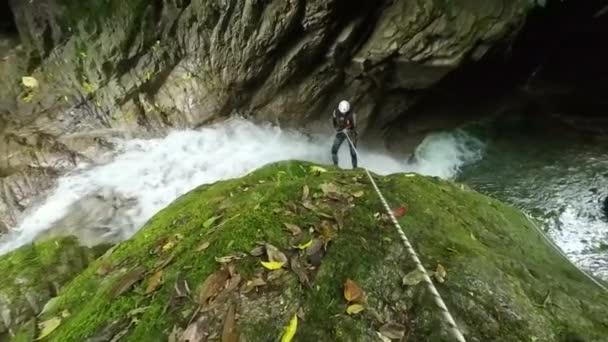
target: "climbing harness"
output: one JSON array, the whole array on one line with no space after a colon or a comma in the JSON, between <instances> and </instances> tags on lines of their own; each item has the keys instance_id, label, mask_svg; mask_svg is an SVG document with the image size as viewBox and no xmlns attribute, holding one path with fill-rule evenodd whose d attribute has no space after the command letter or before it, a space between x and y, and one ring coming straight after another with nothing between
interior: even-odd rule
<instances>
[{"instance_id":1,"label":"climbing harness","mask_svg":"<svg viewBox=\"0 0 608 342\"><path fill-rule=\"evenodd\" d=\"M553 248L564 258L573 266L586 277L592 281L596 285L604 291L608 293L608 288L593 277L574 263L559 246L556 245L541 229L534 221L530 215L523 209L519 207L519 209L542 238Z\"/></svg>"},{"instance_id":2,"label":"climbing harness","mask_svg":"<svg viewBox=\"0 0 608 342\"><path fill-rule=\"evenodd\" d=\"M423 282L427 287L433 298L435 303L441 312L442 317L448 326L450 334L459 342L466 342L465 338L457 326L445 303L438 292L426 270L397 220L371 174L367 168L362 167L365 171L390 218L398 233L408 253L415 264L417 270L423 274ZM345 134L357 157L360 160L358 152L346 131L340 131Z\"/></svg>"}]
</instances>

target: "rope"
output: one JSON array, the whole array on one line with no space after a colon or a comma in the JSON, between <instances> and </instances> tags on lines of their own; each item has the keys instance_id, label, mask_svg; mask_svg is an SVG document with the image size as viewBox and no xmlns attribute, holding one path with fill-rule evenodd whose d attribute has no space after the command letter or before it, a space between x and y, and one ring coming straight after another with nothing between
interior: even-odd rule
<instances>
[{"instance_id":1,"label":"rope","mask_svg":"<svg viewBox=\"0 0 608 342\"><path fill-rule=\"evenodd\" d=\"M448 330L455 339L460 342L466 342L465 338L457 326L454 320L442 298L438 292L426 270L397 220L371 174L368 169L363 167L374 188L399 235L408 253L415 264L417 270L423 274L423 282L427 287L433 298L435 303L441 312L442 318L448 326ZM347 132L341 131L347 138L350 145L354 151L358 159L360 159L356 148L350 138Z\"/></svg>"}]
</instances>

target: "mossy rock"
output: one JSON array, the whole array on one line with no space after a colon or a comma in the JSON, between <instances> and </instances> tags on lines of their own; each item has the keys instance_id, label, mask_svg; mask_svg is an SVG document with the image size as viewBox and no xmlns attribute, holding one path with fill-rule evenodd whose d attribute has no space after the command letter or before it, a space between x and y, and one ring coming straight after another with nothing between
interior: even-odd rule
<instances>
[{"instance_id":1,"label":"mossy rock","mask_svg":"<svg viewBox=\"0 0 608 342\"><path fill-rule=\"evenodd\" d=\"M82 247L74 237L66 237L65 238L40 241L20 248L8 254L0 256L0 272L2 279L0 286L0 341L3 334L9 335L17 330L22 331L31 325L31 319L42 311L46 303L60 291L62 287L87 267L89 263L96 259L110 246L99 246L94 248Z\"/></svg>"},{"instance_id":2,"label":"mossy rock","mask_svg":"<svg viewBox=\"0 0 608 342\"><path fill-rule=\"evenodd\" d=\"M276 341L295 313L299 318L294 341L378 341L377 331L389 323L409 341L451 341L435 307L421 284L404 286L401 279L414 268L393 226L382 215L382 206L363 172L330 168L325 172L311 172L309 163L283 162L264 167L242 178L202 186L183 196L153 217L140 232L94 263L61 291L53 312L44 313L40 320L61 319L61 323L44 341L107 341L120 337L122 341L156 341L179 340L184 335L200 341L238 340L230 328L232 321L243 341ZM398 174L375 178L392 207L405 206L408 211L399 220L427 269L434 272L440 263L447 272L444 282L434 282L468 341L566 341L578 338L585 341L600 341L608 335L608 296L547 245L525 216L512 207L453 183L423 176ZM260 241L280 248L290 261L279 271L269 271L260 264L266 258L250 255ZM363 312L348 315L343 286L349 278L364 291ZM297 224L302 231L298 242L283 223ZM319 241L326 242L326 253L312 252ZM312 246L299 250L311 237L316 239ZM255 288L249 281L259 282Z\"/></svg>"}]
</instances>

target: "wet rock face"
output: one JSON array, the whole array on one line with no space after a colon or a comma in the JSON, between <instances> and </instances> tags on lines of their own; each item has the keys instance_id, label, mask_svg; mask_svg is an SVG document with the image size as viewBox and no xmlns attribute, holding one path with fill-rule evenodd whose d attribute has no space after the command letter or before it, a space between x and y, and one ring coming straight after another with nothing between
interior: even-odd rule
<instances>
[{"instance_id":1,"label":"wet rock face","mask_svg":"<svg viewBox=\"0 0 608 342\"><path fill-rule=\"evenodd\" d=\"M9 254L0 257L0 270L4 279L0 283L0 339L8 335L14 334L17 328L30 320L43 311L46 303L59 292L64 285L89 265L92 261L106 250L109 246L101 246L91 249L80 246L76 239L69 237L61 239L45 241L23 247Z\"/></svg>"},{"instance_id":2,"label":"wet rock face","mask_svg":"<svg viewBox=\"0 0 608 342\"><path fill-rule=\"evenodd\" d=\"M0 213L9 227L25 207L13 192L14 185L33 179L31 195L47 188L53 179L80 160L96 156L107 147L110 136L156 136L174 128L197 127L235 113L292 126L328 130L327 117L338 101L345 97L353 102L362 131L378 132L413 105L419 96L466 60L481 58L489 47L512 36L525 18L530 1L479 0L451 2L441 0L407 1L286 0L264 1L236 0L219 2L202 0L124 1L115 0L105 1L42 0L33 2L14 0L10 3L24 50L9 53L0 64L0 114L0 122L6 122L0 130L0 151L31 149L36 153L3 153L0 160L0 176L4 185L0 203ZM43 146L53 146L50 158L59 164L41 168L37 166L43 147L30 141L40 141L40 136L49 141ZM24 75L34 76L40 85L32 90L19 83Z\"/></svg>"}]
</instances>

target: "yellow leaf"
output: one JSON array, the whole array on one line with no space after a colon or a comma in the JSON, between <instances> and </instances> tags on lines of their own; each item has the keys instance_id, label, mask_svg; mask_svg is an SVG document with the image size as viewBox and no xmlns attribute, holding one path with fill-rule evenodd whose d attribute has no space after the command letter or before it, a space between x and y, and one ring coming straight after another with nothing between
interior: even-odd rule
<instances>
[{"instance_id":1,"label":"yellow leaf","mask_svg":"<svg viewBox=\"0 0 608 342\"><path fill-rule=\"evenodd\" d=\"M310 173L319 174L326 172L327 172L327 170L321 167L317 166L311 166L309 169L309 171Z\"/></svg>"},{"instance_id":2,"label":"yellow leaf","mask_svg":"<svg viewBox=\"0 0 608 342\"><path fill-rule=\"evenodd\" d=\"M297 246L298 249L303 250L307 248L312 245L312 240L308 241L307 243L301 244Z\"/></svg>"},{"instance_id":3,"label":"yellow leaf","mask_svg":"<svg viewBox=\"0 0 608 342\"><path fill-rule=\"evenodd\" d=\"M175 243L174 241L170 241L168 242L162 246L162 250L165 252L171 250L174 246L175 248Z\"/></svg>"},{"instance_id":4,"label":"yellow leaf","mask_svg":"<svg viewBox=\"0 0 608 342\"><path fill-rule=\"evenodd\" d=\"M295 335L297 328L297 322L298 322L297 318L297 314L294 314L293 318L290 321L289 325L285 328L281 338L281 342L288 342L292 341L292 340Z\"/></svg>"},{"instance_id":5,"label":"yellow leaf","mask_svg":"<svg viewBox=\"0 0 608 342\"><path fill-rule=\"evenodd\" d=\"M266 268L270 270L274 270L279 269L286 263L284 262L276 262L278 261L272 262L267 262L261 261L261 264Z\"/></svg>"},{"instance_id":6,"label":"yellow leaf","mask_svg":"<svg viewBox=\"0 0 608 342\"><path fill-rule=\"evenodd\" d=\"M357 314L363 311L364 309L364 307L360 304L352 304L347 307L346 311L349 315L356 314Z\"/></svg>"},{"instance_id":7,"label":"yellow leaf","mask_svg":"<svg viewBox=\"0 0 608 342\"><path fill-rule=\"evenodd\" d=\"M23 78L22 76L22 84L26 87L32 89L37 88L39 85L38 80L33 77L28 76L24 76Z\"/></svg>"},{"instance_id":8,"label":"yellow leaf","mask_svg":"<svg viewBox=\"0 0 608 342\"><path fill-rule=\"evenodd\" d=\"M52 333L61 323L61 319L57 317L50 319L39 324L40 331L40 335L39 336L36 340L40 340L46 337Z\"/></svg>"},{"instance_id":9,"label":"yellow leaf","mask_svg":"<svg viewBox=\"0 0 608 342\"><path fill-rule=\"evenodd\" d=\"M161 270L152 275L149 280L148 285L146 289L145 294L149 294L156 291L162 284L163 275L163 271Z\"/></svg>"},{"instance_id":10,"label":"yellow leaf","mask_svg":"<svg viewBox=\"0 0 608 342\"><path fill-rule=\"evenodd\" d=\"M357 198L359 198L363 196L364 195L364 191L356 191L358 192L354 192L352 195Z\"/></svg>"}]
</instances>

